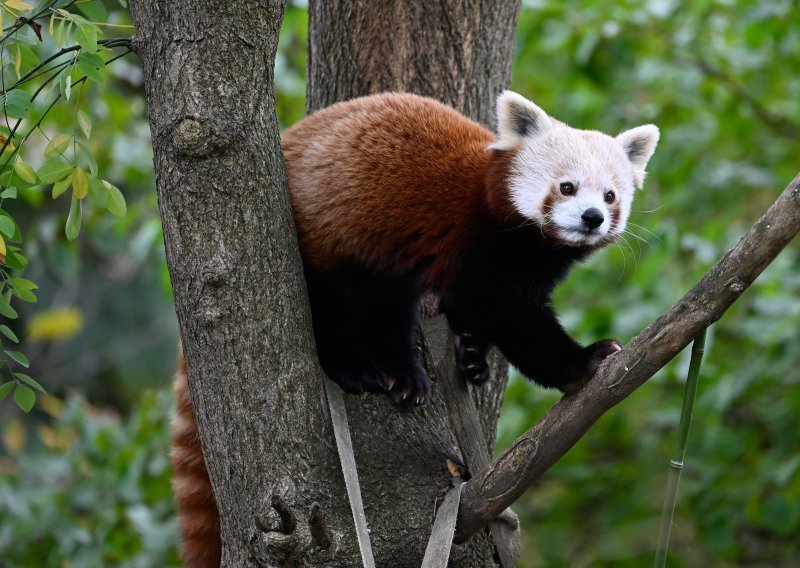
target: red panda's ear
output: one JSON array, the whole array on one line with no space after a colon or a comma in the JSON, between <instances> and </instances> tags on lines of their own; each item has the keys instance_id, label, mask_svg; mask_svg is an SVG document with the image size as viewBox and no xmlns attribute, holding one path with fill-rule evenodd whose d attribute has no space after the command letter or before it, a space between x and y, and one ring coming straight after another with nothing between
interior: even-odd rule
<instances>
[{"instance_id":1,"label":"red panda's ear","mask_svg":"<svg viewBox=\"0 0 800 568\"><path fill-rule=\"evenodd\" d=\"M548 132L552 127L552 122L548 115L539 107L515 92L509 91L503 91L497 99L497 118L498 138L487 148L501 150L507 150L517 147L526 139L536 138Z\"/></svg>"},{"instance_id":2,"label":"red panda's ear","mask_svg":"<svg viewBox=\"0 0 800 568\"><path fill-rule=\"evenodd\" d=\"M634 169L634 179L636 187L639 188L643 185L646 165L653 154L660 136L659 130L655 125L649 124L628 130L618 135L616 139L621 145Z\"/></svg>"}]
</instances>

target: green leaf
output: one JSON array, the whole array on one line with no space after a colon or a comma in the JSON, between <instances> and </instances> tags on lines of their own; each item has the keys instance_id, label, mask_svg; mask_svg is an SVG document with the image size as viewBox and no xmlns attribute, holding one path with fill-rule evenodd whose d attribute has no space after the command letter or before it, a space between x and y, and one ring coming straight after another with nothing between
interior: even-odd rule
<instances>
[{"instance_id":1,"label":"green leaf","mask_svg":"<svg viewBox=\"0 0 800 568\"><path fill-rule=\"evenodd\" d=\"M64 35L64 42L68 44L71 33L72 28L74 23L72 19L69 19L66 25Z\"/></svg>"},{"instance_id":2,"label":"green leaf","mask_svg":"<svg viewBox=\"0 0 800 568\"><path fill-rule=\"evenodd\" d=\"M78 235L80 231L82 212L82 207L81 200L77 198L74 191L73 192L70 209L65 228L65 233L69 241L74 240Z\"/></svg>"},{"instance_id":3,"label":"green leaf","mask_svg":"<svg viewBox=\"0 0 800 568\"><path fill-rule=\"evenodd\" d=\"M4 350L7 355L16 362L21 365L25 367L29 367L29 362L26 356L19 351L11 350Z\"/></svg>"},{"instance_id":4,"label":"green leaf","mask_svg":"<svg viewBox=\"0 0 800 568\"><path fill-rule=\"evenodd\" d=\"M7 282L16 289L35 290L39 288L39 287L35 282L22 278L14 277L16 278L9 278Z\"/></svg>"},{"instance_id":5,"label":"green leaf","mask_svg":"<svg viewBox=\"0 0 800 568\"><path fill-rule=\"evenodd\" d=\"M97 50L97 30L90 24L81 24L76 27L75 38L78 44L88 53L95 53Z\"/></svg>"},{"instance_id":6,"label":"green leaf","mask_svg":"<svg viewBox=\"0 0 800 568\"><path fill-rule=\"evenodd\" d=\"M73 165L59 160L52 160L46 162L37 172L40 182L46 184L53 183L61 180L70 175L73 169Z\"/></svg>"},{"instance_id":7,"label":"green leaf","mask_svg":"<svg viewBox=\"0 0 800 568\"><path fill-rule=\"evenodd\" d=\"M45 389L34 379L28 375L24 373L14 372L13 375L20 380L35 389L43 393L46 393Z\"/></svg>"},{"instance_id":8,"label":"green leaf","mask_svg":"<svg viewBox=\"0 0 800 568\"><path fill-rule=\"evenodd\" d=\"M10 252L7 257L6 264L10 267L16 269L21 269L28 265L29 262L27 258L21 254L17 252Z\"/></svg>"},{"instance_id":9,"label":"green leaf","mask_svg":"<svg viewBox=\"0 0 800 568\"><path fill-rule=\"evenodd\" d=\"M88 195L89 183L87 174L80 167L74 167L72 174L72 181L73 195L79 199L83 199Z\"/></svg>"},{"instance_id":10,"label":"green leaf","mask_svg":"<svg viewBox=\"0 0 800 568\"><path fill-rule=\"evenodd\" d=\"M0 385L0 402L7 397L9 393L13 390L16 383L12 381Z\"/></svg>"},{"instance_id":11,"label":"green leaf","mask_svg":"<svg viewBox=\"0 0 800 568\"><path fill-rule=\"evenodd\" d=\"M31 410L35 402L36 396L33 390L26 386L18 386L14 392L14 399L17 405L26 413Z\"/></svg>"},{"instance_id":12,"label":"green leaf","mask_svg":"<svg viewBox=\"0 0 800 568\"><path fill-rule=\"evenodd\" d=\"M24 91L17 89L5 92L3 98L3 105L5 108L5 114L13 118L26 118L29 109L32 108L32 103L28 94Z\"/></svg>"},{"instance_id":13,"label":"green leaf","mask_svg":"<svg viewBox=\"0 0 800 568\"><path fill-rule=\"evenodd\" d=\"M81 131L88 140L90 137L92 127L92 123L91 119L87 114L82 111L78 111L76 117L76 121Z\"/></svg>"},{"instance_id":14,"label":"green leaf","mask_svg":"<svg viewBox=\"0 0 800 568\"><path fill-rule=\"evenodd\" d=\"M52 198L55 199L65 192L72 184L72 178L73 177L69 176L64 179L54 183L52 190Z\"/></svg>"},{"instance_id":15,"label":"green leaf","mask_svg":"<svg viewBox=\"0 0 800 568\"><path fill-rule=\"evenodd\" d=\"M24 181L30 184L36 184L38 180L35 172L33 168L29 165L20 159L16 161L13 168L15 173Z\"/></svg>"},{"instance_id":16,"label":"green leaf","mask_svg":"<svg viewBox=\"0 0 800 568\"><path fill-rule=\"evenodd\" d=\"M124 196L118 188L105 180L103 180L102 183L108 194L108 210L113 214L117 216L122 217L126 215L127 209Z\"/></svg>"},{"instance_id":17,"label":"green leaf","mask_svg":"<svg viewBox=\"0 0 800 568\"><path fill-rule=\"evenodd\" d=\"M22 45L18 44L20 47L20 63L21 71L23 75L32 68L37 65L40 61L38 54L38 49L32 47L27 45Z\"/></svg>"},{"instance_id":18,"label":"green leaf","mask_svg":"<svg viewBox=\"0 0 800 568\"><path fill-rule=\"evenodd\" d=\"M76 143L76 151L79 158L88 167L89 171L92 176L96 176L98 172L98 166L96 160L87 146L81 142Z\"/></svg>"},{"instance_id":19,"label":"green leaf","mask_svg":"<svg viewBox=\"0 0 800 568\"><path fill-rule=\"evenodd\" d=\"M102 2L98 0L87 2L82 2L77 4L77 8L87 16L92 22L106 22L108 19L108 14L107 10Z\"/></svg>"},{"instance_id":20,"label":"green leaf","mask_svg":"<svg viewBox=\"0 0 800 568\"><path fill-rule=\"evenodd\" d=\"M82 53L78 58L76 66L78 70L84 73L88 77L98 83L102 84L104 79L100 70L105 67L104 59L95 53Z\"/></svg>"},{"instance_id":21,"label":"green leaf","mask_svg":"<svg viewBox=\"0 0 800 568\"><path fill-rule=\"evenodd\" d=\"M28 11L33 9L33 6L27 3L22 0L5 0L5 5L9 8L20 11Z\"/></svg>"},{"instance_id":22,"label":"green leaf","mask_svg":"<svg viewBox=\"0 0 800 568\"><path fill-rule=\"evenodd\" d=\"M95 177L91 177L89 183L89 197L96 206L107 209L109 200L108 193L101 181Z\"/></svg>"},{"instance_id":23,"label":"green leaf","mask_svg":"<svg viewBox=\"0 0 800 568\"><path fill-rule=\"evenodd\" d=\"M19 343L19 340L15 333L6 325L0 325L0 333L10 340L15 343Z\"/></svg>"},{"instance_id":24,"label":"green leaf","mask_svg":"<svg viewBox=\"0 0 800 568\"><path fill-rule=\"evenodd\" d=\"M17 199L17 188L14 186L9 186L4 191L0 192L0 198L5 199Z\"/></svg>"},{"instance_id":25,"label":"green leaf","mask_svg":"<svg viewBox=\"0 0 800 568\"><path fill-rule=\"evenodd\" d=\"M56 33L55 40L57 47L61 48L63 43L63 33L65 22L63 18L59 23Z\"/></svg>"},{"instance_id":26,"label":"green leaf","mask_svg":"<svg viewBox=\"0 0 800 568\"><path fill-rule=\"evenodd\" d=\"M47 158L54 158L62 155L69 145L73 138L72 136L62 133L55 136L47 145L44 151L44 156ZM29 183L35 183L34 181Z\"/></svg>"},{"instance_id":27,"label":"green leaf","mask_svg":"<svg viewBox=\"0 0 800 568\"><path fill-rule=\"evenodd\" d=\"M15 55L14 68L18 80L21 76L21 72L20 74L22 59L22 54L21 49L19 44L16 45Z\"/></svg>"},{"instance_id":28,"label":"green leaf","mask_svg":"<svg viewBox=\"0 0 800 568\"><path fill-rule=\"evenodd\" d=\"M18 316L17 312L10 306L10 301L11 295L10 291L0 296L0 314L10 319L16 319Z\"/></svg>"},{"instance_id":29,"label":"green leaf","mask_svg":"<svg viewBox=\"0 0 800 568\"><path fill-rule=\"evenodd\" d=\"M14 221L9 217L5 215L0 215L0 232L8 238L11 239L13 238L16 228Z\"/></svg>"},{"instance_id":30,"label":"green leaf","mask_svg":"<svg viewBox=\"0 0 800 568\"><path fill-rule=\"evenodd\" d=\"M7 282L13 289L13 294L15 295L25 302L34 303L37 301L36 295L32 291L38 289L38 285L29 280L21 278L9 278Z\"/></svg>"},{"instance_id":31,"label":"green leaf","mask_svg":"<svg viewBox=\"0 0 800 568\"><path fill-rule=\"evenodd\" d=\"M103 58L99 55L95 53L82 53L78 56L78 62L85 65L89 65L97 69L101 69L105 67L105 62Z\"/></svg>"},{"instance_id":32,"label":"green leaf","mask_svg":"<svg viewBox=\"0 0 800 568\"><path fill-rule=\"evenodd\" d=\"M12 293L23 301L30 303L36 303L37 299L36 295L32 292L28 290L20 289L15 289Z\"/></svg>"}]
</instances>

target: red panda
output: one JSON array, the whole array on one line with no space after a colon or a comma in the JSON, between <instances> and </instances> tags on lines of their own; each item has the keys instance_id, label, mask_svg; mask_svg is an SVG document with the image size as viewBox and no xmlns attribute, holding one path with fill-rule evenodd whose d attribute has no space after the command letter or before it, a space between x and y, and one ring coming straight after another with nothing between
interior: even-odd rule
<instances>
[{"instance_id":1,"label":"red panda","mask_svg":"<svg viewBox=\"0 0 800 568\"><path fill-rule=\"evenodd\" d=\"M497 99L497 135L435 100L409 94L381 94L338 103L307 117L284 132L282 142L290 193L308 289L319 359L325 372L347 392L385 391L397 402L422 404L430 394L430 383L413 349L421 295L429 291L439 294L441 307L454 331L460 368L466 378L479 385L489 378L485 356L493 344L526 376L547 387L573 392L589 379L601 361L621 348L615 340L602 340L583 348L562 329L549 302L553 289L573 264L611 242L624 231L636 189L643 185L646 164L654 152L660 133L654 125L639 126L614 137L599 132L574 129L549 117L542 109L518 94L506 90ZM180 398L174 431L175 487L187 565L206 566L201 559L213 542L202 542L204 531L218 531L218 521L201 456L188 457L188 450L199 452L195 436L187 433L194 424L182 374L177 388Z\"/></svg>"},{"instance_id":2,"label":"red panda","mask_svg":"<svg viewBox=\"0 0 800 568\"><path fill-rule=\"evenodd\" d=\"M623 233L636 187L642 186L645 168L660 135L654 125L639 126L614 138L598 132L577 130L555 120L522 96L507 90L497 100L498 136L448 107L430 99L408 94L381 94L340 103L313 114L287 130L282 139L291 196L308 286L319 359L327 374L347 391L387 391L397 401L425 402L431 387L413 349L420 295L429 290L440 295L441 305L458 340L459 363L467 378L480 385L489 376L484 355L495 344L522 373L543 385L571 392L589 378L603 358L621 348L610 339L582 348L563 331L549 305L550 293L572 265Z\"/></svg>"}]
</instances>

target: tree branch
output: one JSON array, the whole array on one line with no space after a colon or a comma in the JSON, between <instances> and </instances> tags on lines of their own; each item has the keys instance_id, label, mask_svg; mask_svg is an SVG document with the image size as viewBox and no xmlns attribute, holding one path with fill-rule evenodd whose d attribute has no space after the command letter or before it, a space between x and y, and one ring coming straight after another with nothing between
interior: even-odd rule
<instances>
[{"instance_id":1,"label":"tree branch","mask_svg":"<svg viewBox=\"0 0 800 568\"><path fill-rule=\"evenodd\" d=\"M535 481L575 444L601 415L628 396L674 357L703 329L718 320L729 307L800 230L800 173L769 209L742 238L682 299L639 334L620 352L604 362L592 380L580 392L563 398L500 457L464 485L455 542L463 542L505 510Z\"/></svg>"}]
</instances>

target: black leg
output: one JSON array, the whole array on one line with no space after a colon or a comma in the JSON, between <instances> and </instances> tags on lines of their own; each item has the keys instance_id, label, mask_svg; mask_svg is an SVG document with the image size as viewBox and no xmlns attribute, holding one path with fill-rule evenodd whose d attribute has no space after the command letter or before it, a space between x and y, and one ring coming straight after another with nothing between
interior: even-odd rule
<instances>
[{"instance_id":1,"label":"black leg","mask_svg":"<svg viewBox=\"0 0 800 568\"><path fill-rule=\"evenodd\" d=\"M570 337L560 325L554 312L547 303L547 295L525 287L525 281L503 282L506 286L493 291L447 299L444 305L451 327L457 335L456 345L458 350L460 368L467 379L479 384L488 374L485 357L491 344L496 345L509 360L522 374L546 387L557 388L567 393L576 391L592 376L602 360L622 348L615 340L604 340L584 348Z\"/></svg>"},{"instance_id":2,"label":"black leg","mask_svg":"<svg viewBox=\"0 0 800 568\"><path fill-rule=\"evenodd\" d=\"M597 342L587 347L583 347L576 342L563 330L551 308L542 305L536 310L527 314L527 321L523 322L514 317L509 318L506 328L498 331L496 343L512 364L529 378L546 387L557 388L566 393L575 392L590 379L603 359L621 349L620 344L613 340L605 340Z\"/></svg>"},{"instance_id":3,"label":"black leg","mask_svg":"<svg viewBox=\"0 0 800 568\"><path fill-rule=\"evenodd\" d=\"M315 335L320 362L327 374L347 392L387 391L396 402L418 404L424 402L430 394L430 383L413 349L414 336L418 326L418 305L419 295L411 279L392 278L353 269L330 275L315 274L307 269L306 275L311 303Z\"/></svg>"},{"instance_id":4,"label":"black leg","mask_svg":"<svg viewBox=\"0 0 800 568\"><path fill-rule=\"evenodd\" d=\"M455 334L455 344L457 360L460 373L467 381L479 386L485 384L489 378L489 370L486 358L491 347L489 342L469 332L462 331Z\"/></svg>"}]
</instances>

